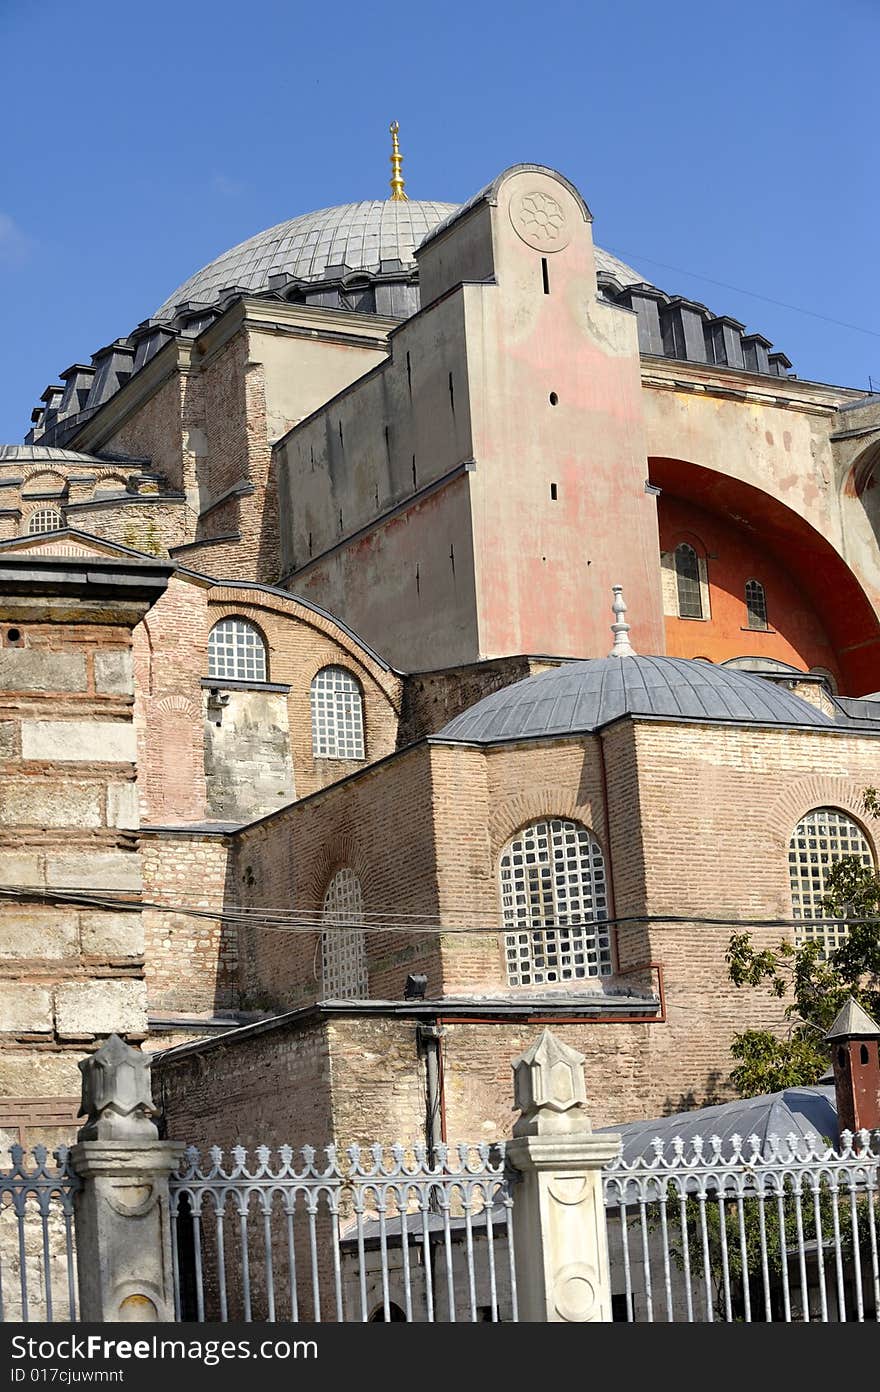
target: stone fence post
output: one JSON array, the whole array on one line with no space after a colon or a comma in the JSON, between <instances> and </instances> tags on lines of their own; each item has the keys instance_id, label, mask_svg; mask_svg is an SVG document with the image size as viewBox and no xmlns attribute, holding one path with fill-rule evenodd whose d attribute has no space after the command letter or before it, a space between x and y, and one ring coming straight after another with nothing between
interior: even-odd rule
<instances>
[{"instance_id":1,"label":"stone fence post","mask_svg":"<svg viewBox=\"0 0 880 1392\"><path fill-rule=\"evenodd\" d=\"M82 1105L79 1114L88 1117L71 1152L72 1164L83 1184L74 1201L80 1317L83 1322L144 1321L173 1321L174 1313L168 1180L184 1153L183 1144L159 1140L151 1091L149 1058L113 1034L101 1048L79 1064L82 1074Z\"/></svg>"},{"instance_id":2,"label":"stone fence post","mask_svg":"<svg viewBox=\"0 0 880 1392\"><path fill-rule=\"evenodd\" d=\"M621 1137L616 1134L594 1135L587 1114L583 1056L545 1029L534 1045L514 1061L515 1105L521 1112L506 1154L522 1178L515 1191L512 1215L520 1320L538 1322L586 1322L611 1320L611 1296L602 1174L603 1167L620 1153Z\"/></svg>"}]
</instances>

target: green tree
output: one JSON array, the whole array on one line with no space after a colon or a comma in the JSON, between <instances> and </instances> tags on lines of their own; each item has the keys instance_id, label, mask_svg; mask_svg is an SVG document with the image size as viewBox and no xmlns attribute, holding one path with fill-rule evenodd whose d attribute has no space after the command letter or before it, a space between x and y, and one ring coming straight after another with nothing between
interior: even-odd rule
<instances>
[{"instance_id":1,"label":"green tree","mask_svg":"<svg viewBox=\"0 0 880 1392\"><path fill-rule=\"evenodd\" d=\"M815 1082L828 1066L828 1050L823 1037L850 994L871 1016L880 1017L880 874L848 855L831 867L826 877L825 913L846 922L848 933L840 946L826 954L814 940L796 947L785 939L775 948L757 950L751 932L732 934L726 955L730 978L737 986L767 989L786 1003L787 1034L781 1038L767 1030L746 1030L735 1035L730 1049L735 1061L730 1077L741 1096L751 1096ZM880 816L880 796L875 788L867 788L863 795L864 813L873 818Z\"/></svg>"}]
</instances>

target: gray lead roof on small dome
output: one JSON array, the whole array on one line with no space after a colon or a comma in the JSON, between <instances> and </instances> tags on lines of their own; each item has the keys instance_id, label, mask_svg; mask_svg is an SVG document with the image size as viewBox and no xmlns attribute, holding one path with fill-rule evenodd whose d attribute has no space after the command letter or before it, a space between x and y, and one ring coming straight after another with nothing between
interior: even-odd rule
<instances>
[{"instance_id":1,"label":"gray lead roof on small dome","mask_svg":"<svg viewBox=\"0 0 880 1392\"><path fill-rule=\"evenodd\" d=\"M458 212L460 205L443 202L387 199L345 204L310 212L259 233L220 255L180 285L153 315L154 319L172 319L176 305L189 301L207 305L215 302L223 290L233 287L256 292L266 291L270 274L281 273L310 282L327 278L328 269L340 267L349 272L379 272L381 262L400 262L407 272L415 270L415 250L428 234L446 218ZM616 258L596 248L597 268L615 277L622 284L639 283L643 278Z\"/></svg>"},{"instance_id":2,"label":"gray lead roof on small dome","mask_svg":"<svg viewBox=\"0 0 880 1392\"><path fill-rule=\"evenodd\" d=\"M93 455L52 446L10 444L0 446L0 463L15 462L26 464L50 463L54 462L62 464L100 464L110 468L116 461L109 459L101 459Z\"/></svg>"},{"instance_id":3,"label":"gray lead roof on small dome","mask_svg":"<svg viewBox=\"0 0 880 1392\"><path fill-rule=\"evenodd\" d=\"M582 660L533 676L493 693L460 714L439 731L437 738L485 744L510 740L589 733L626 714L687 720L762 723L835 729L835 720L799 697L762 678L695 659L631 656Z\"/></svg>"}]
</instances>

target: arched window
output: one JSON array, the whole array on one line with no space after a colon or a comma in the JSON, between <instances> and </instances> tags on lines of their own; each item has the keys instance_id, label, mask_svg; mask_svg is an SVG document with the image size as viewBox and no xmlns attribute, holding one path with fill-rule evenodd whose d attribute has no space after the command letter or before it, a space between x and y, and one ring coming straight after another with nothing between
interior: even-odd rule
<instances>
[{"instance_id":1,"label":"arched window","mask_svg":"<svg viewBox=\"0 0 880 1392\"><path fill-rule=\"evenodd\" d=\"M242 618L230 617L219 621L210 632L208 643L208 675L222 680L243 681L266 681L266 644L255 626Z\"/></svg>"},{"instance_id":2,"label":"arched window","mask_svg":"<svg viewBox=\"0 0 880 1392\"><path fill-rule=\"evenodd\" d=\"M750 579L746 582L745 595L748 627L754 629L768 629L766 600L764 586L758 580Z\"/></svg>"},{"instance_id":3,"label":"arched window","mask_svg":"<svg viewBox=\"0 0 880 1392\"><path fill-rule=\"evenodd\" d=\"M838 809L823 807L811 811L799 822L791 838L789 849L789 864L792 900L793 918L805 920L803 927L796 930L795 939L798 945L815 939L829 952L841 945L846 936L846 926L821 921L826 917L822 902L826 892L826 877L830 868L846 856L856 856L865 867L873 868L874 863L871 849L862 829L854 819Z\"/></svg>"},{"instance_id":4,"label":"arched window","mask_svg":"<svg viewBox=\"0 0 880 1392\"><path fill-rule=\"evenodd\" d=\"M41 508L31 514L28 521L28 534L35 534L45 533L61 529L63 524L61 514L56 508Z\"/></svg>"},{"instance_id":5,"label":"arched window","mask_svg":"<svg viewBox=\"0 0 880 1392\"><path fill-rule=\"evenodd\" d=\"M327 999L364 998L368 993L368 977L363 927L363 897L359 879L350 868L344 867L335 874L328 887L323 900L322 919L327 926L322 933L322 998Z\"/></svg>"},{"instance_id":6,"label":"arched window","mask_svg":"<svg viewBox=\"0 0 880 1392\"><path fill-rule=\"evenodd\" d=\"M352 674L342 667L330 666L320 670L313 679L310 692L312 721L313 753L316 758L365 759L362 698L360 686Z\"/></svg>"},{"instance_id":7,"label":"arched window","mask_svg":"<svg viewBox=\"0 0 880 1392\"><path fill-rule=\"evenodd\" d=\"M702 590L699 560L696 550L688 543L682 542L675 549L674 555L677 589L679 618L703 618Z\"/></svg>"},{"instance_id":8,"label":"arched window","mask_svg":"<svg viewBox=\"0 0 880 1392\"><path fill-rule=\"evenodd\" d=\"M554 819L536 822L523 829L505 848L500 859L500 882L508 983L514 986L543 985L611 974L612 967L609 928L601 926L609 915L604 860L599 844L585 827L571 820Z\"/></svg>"}]
</instances>

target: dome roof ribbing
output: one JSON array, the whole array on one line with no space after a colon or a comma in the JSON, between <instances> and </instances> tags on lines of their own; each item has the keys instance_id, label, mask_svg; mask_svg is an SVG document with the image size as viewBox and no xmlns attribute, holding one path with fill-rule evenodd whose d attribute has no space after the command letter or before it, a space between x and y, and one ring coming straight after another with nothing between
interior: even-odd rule
<instances>
[{"instance_id":1,"label":"dome roof ribbing","mask_svg":"<svg viewBox=\"0 0 880 1392\"><path fill-rule=\"evenodd\" d=\"M454 718L439 731L438 737L482 744L592 732L625 714L687 720L744 722L834 728L836 721L798 696L762 678L695 659L629 656L582 660L528 678L494 692Z\"/></svg>"},{"instance_id":2,"label":"dome roof ribbing","mask_svg":"<svg viewBox=\"0 0 880 1392\"><path fill-rule=\"evenodd\" d=\"M228 250L190 277L154 312L153 319L172 319L176 306L184 302L211 305L231 286L260 293L268 289L269 275L283 274L306 281L317 282L341 274L361 272L379 274L383 261L411 273L416 270L415 250L432 229L458 211L459 205L442 202L386 199L344 204L312 212L274 226ZM616 258L596 248L597 269L615 277L621 285L638 283L644 278Z\"/></svg>"},{"instance_id":3,"label":"dome roof ribbing","mask_svg":"<svg viewBox=\"0 0 880 1392\"><path fill-rule=\"evenodd\" d=\"M0 445L0 463L14 462L26 465L49 464L75 465L79 464L100 465L106 468L112 468L117 461L59 447L21 444Z\"/></svg>"}]
</instances>

